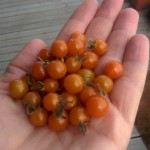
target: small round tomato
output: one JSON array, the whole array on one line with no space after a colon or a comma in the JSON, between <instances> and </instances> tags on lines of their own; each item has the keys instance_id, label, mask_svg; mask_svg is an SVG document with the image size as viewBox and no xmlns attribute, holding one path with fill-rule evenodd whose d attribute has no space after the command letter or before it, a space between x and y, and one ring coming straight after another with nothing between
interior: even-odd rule
<instances>
[{"instance_id":1,"label":"small round tomato","mask_svg":"<svg viewBox=\"0 0 150 150\"><path fill-rule=\"evenodd\" d=\"M62 115L58 117L55 116L55 114L51 114L48 119L48 124L51 130L52 129L54 131L58 131L56 132L61 131L62 131L66 129L68 126L68 115L64 110L62 114Z\"/></svg>"},{"instance_id":2,"label":"small round tomato","mask_svg":"<svg viewBox=\"0 0 150 150\"><path fill-rule=\"evenodd\" d=\"M84 53L83 58L82 67L85 68L90 69L94 69L98 63L98 59L99 60L97 55L95 53L88 51Z\"/></svg>"},{"instance_id":3,"label":"small round tomato","mask_svg":"<svg viewBox=\"0 0 150 150\"><path fill-rule=\"evenodd\" d=\"M29 118L31 122L34 126L39 127L46 125L48 120L48 115L47 111L43 108L40 108L36 110L29 116Z\"/></svg>"},{"instance_id":4,"label":"small round tomato","mask_svg":"<svg viewBox=\"0 0 150 150\"><path fill-rule=\"evenodd\" d=\"M81 77L82 75L82 79L83 78L85 82L93 82L95 78L95 74L92 70L88 69L87 69L83 68L85 69L81 69L77 72Z\"/></svg>"},{"instance_id":5,"label":"small round tomato","mask_svg":"<svg viewBox=\"0 0 150 150\"><path fill-rule=\"evenodd\" d=\"M43 82L44 87L44 91L48 93L52 92L56 92L58 90L59 84L57 80L55 79L50 78L46 78Z\"/></svg>"},{"instance_id":6,"label":"small round tomato","mask_svg":"<svg viewBox=\"0 0 150 150\"><path fill-rule=\"evenodd\" d=\"M71 56L82 55L85 49L85 45L81 40L77 39L70 39L68 43L68 47L69 53Z\"/></svg>"},{"instance_id":7,"label":"small round tomato","mask_svg":"<svg viewBox=\"0 0 150 150\"><path fill-rule=\"evenodd\" d=\"M26 104L26 103L34 107L36 107L40 105L41 101L41 97L39 93L34 91L30 92L28 92L23 98L24 103Z\"/></svg>"},{"instance_id":8,"label":"small round tomato","mask_svg":"<svg viewBox=\"0 0 150 150\"><path fill-rule=\"evenodd\" d=\"M70 73L77 73L75 72L79 71L80 67L81 69L81 64L80 60L77 59L77 57L68 57L66 61L65 62L67 68L67 72Z\"/></svg>"},{"instance_id":9,"label":"small round tomato","mask_svg":"<svg viewBox=\"0 0 150 150\"><path fill-rule=\"evenodd\" d=\"M113 83L112 79L105 75L100 75L96 77L94 81L94 82L96 85L99 91L100 90L101 90L107 93L108 93L112 90L113 86Z\"/></svg>"},{"instance_id":10,"label":"small round tomato","mask_svg":"<svg viewBox=\"0 0 150 150\"><path fill-rule=\"evenodd\" d=\"M43 63L44 62L38 61L32 66L31 72L32 76L37 80L40 80L41 81L45 79L47 75L46 68L45 64Z\"/></svg>"},{"instance_id":11,"label":"small round tomato","mask_svg":"<svg viewBox=\"0 0 150 150\"><path fill-rule=\"evenodd\" d=\"M117 79L122 76L123 72L123 65L117 61L112 61L108 62L105 66L105 69L104 70L105 74L109 76L109 77L113 79Z\"/></svg>"},{"instance_id":12,"label":"small round tomato","mask_svg":"<svg viewBox=\"0 0 150 150\"><path fill-rule=\"evenodd\" d=\"M77 31L78 32L73 32L70 37L70 39L78 39L82 41L84 43L86 43L86 39L85 35L81 32Z\"/></svg>"},{"instance_id":13,"label":"small round tomato","mask_svg":"<svg viewBox=\"0 0 150 150\"><path fill-rule=\"evenodd\" d=\"M85 134L86 132L86 126L87 124L90 120L90 118L85 108L80 106L77 106L75 107L70 111L69 118L70 123L74 126L75 126L79 127L82 133Z\"/></svg>"},{"instance_id":14,"label":"small round tomato","mask_svg":"<svg viewBox=\"0 0 150 150\"><path fill-rule=\"evenodd\" d=\"M76 95L74 94L72 94L67 92L63 92L63 94L62 92L60 96L62 103L65 103L66 105L64 109L66 110L70 110L77 105L78 101L78 99Z\"/></svg>"},{"instance_id":15,"label":"small round tomato","mask_svg":"<svg viewBox=\"0 0 150 150\"><path fill-rule=\"evenodd\" d=\"M12 81L11 81L9 85L9 87L10 95L14 98L19 99L23 97L28 91L29 90L28 85L26 81L22 79L17 79Z\"/></svg>"},{"instance_id":16,"label":"small round tomato","mask_svg":"<svg viewBox=\"0 0 150 150\"><path fill-rule=\"evenodd\" d=\"M49 60L50 58L50 52L48 47L41 49L38 55L38 58L39 56L42 60L46 61L44 60Z\"/></svg>"},{"instance_id":17,"label":"small round tomato","mask_svg":"<svg viewBox=\"0 0 150 150\"><path fill-rule=\"evenodd\" d=\"M64 80L64 86L66 90L70 93L75 94L80 92L83 88L84 84L83 79L80 75L76 74L71 74L67 76L66 77Z\"/></svg>"},{"instance_id":18,"label":"small round tomato","mask_svg":"<svg viewBox=\"0 0 150 150\"><path fill-rule=\"evenodd\" d=\"M80 106L77 106L73 108L70 113L69 116L70 123L75 126L77 126L81 123L84 123L89 122L90 118L85 108Z\"/></svg>"},{"instance_id":19,"label":"small round tomato","mask_svg":"<svg viewBox=\"0 0 150 150\"><path fill-rule=\"evenodd\" d=\"M100 39L96 39L95 41L91 41L87 42L90 44L90 47L88 48L92 49L92 53L93 51L96 55L100 56L104 55L107 51L108 50L108 46L106 42Z\"/></svg>"},{"instance_id":20,"label":"small round tomato","mask_svg":"<svg viewBox=\"0 0 150 150\"><path fill-rule=\"evenodd\" d=\"M63 62L59 60L54 60L48 64L47 69L48 74L51 78L55 79L59 79L63 78L66 74L67 70L67 68L64 62Z\"/></svg>"},{"instance_id":21,"label":"small round tomato","mask_svg":"<svg viewBox=\"0 0 150 150\"><path fill-rule=\"evenodd\" d=\"M97 90L93 87L84 87L82 91L81 91L79 96L81 101L84 103L86 103L87 99L91 96L93 96L98 95L98 94Z\"/></svg>"},{"instance_id":22,"label":"small round tomato","mask_svg":"<svg viewBox=\"0 0 150 150\"><path fill-rule=\"evenodd\" d=\"M51 54L56 57L58 58L62 58L66 56L68 53L68 48L67 43L63 40L56 40L52 43L51 48Z\"/></svg>"},{"instance_id":23,"label":"small round tomato","mask_svg":"<svg viewBox=\"0 0 150 150\"><path fill-rule=\"evenodd\" d=\"M56 93L49 93L43 97L43 105L46 110L50 111L54 111L58 108L59 100L59 95Z\"/></svg>"},{"instance_id":24,"label":"small round tomato","mask_svg":"<svg viewBox=\"0 0 150 150\"><path fill-rule=\"evenodd\" d=\"M105 97L103 96L92 96L88 98L86 102L86 109L88 113L91 117L101 117L103 116L108 112L109 108L109 104Z\"/></svg>"}]
</instances>

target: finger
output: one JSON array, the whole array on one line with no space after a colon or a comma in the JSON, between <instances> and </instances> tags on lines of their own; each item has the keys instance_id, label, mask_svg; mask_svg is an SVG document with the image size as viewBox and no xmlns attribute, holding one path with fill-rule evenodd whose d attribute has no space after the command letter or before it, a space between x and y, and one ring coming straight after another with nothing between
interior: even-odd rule
<instances>
[{"instance_id":1,"label":"finger","mask_svg":"<svg viewBox=\"0 0 150 150\"><path fill-rule=\"evenodd\" d=\"M118 16L116 22L112 31L109 37L107 42L109 47L108 52L100 59L98 67L95 70L97 74L102 72L104 66L108 61L112 60L116 60L120 62L122 62L122 60L126 45L129 40L136 32L138 24L139 16L136 10L129 8L122 10Z\"/></svg>"},{"instance_id":2,"label":"finger","mask_svg":"<svg viewBox=\"0 0 150 150\"><path fill-rule=\"evenodd\" d=\"M36 57L41 49L46 47L46 45L42 40L38 39L35 39L33 40L26 45L16 56L10 63L7 68L6 71L3 76L2 79L4 82L8 82L14 79L16 79L20 77L26 73L28 70L29 72L33 64L37 59L37 57Z\"/></svg>"},{"instance_id":3,"label":"finger","mask_svg":"<svg viewBox=\"0 0 150 150\"><path fill-rule=\"evenodd\" d=\"M65 25L59 34L57 38L66 40L66 42L69 38L70 34L76 31L79 31L84 33L88 25L92 19L95 15L96 11L97 13L98 5L98 1L96 0L84 0L84 1L81 5L73 14L69 20Z\"/></svg>"},{"instance_id":4,"label":"finger","mask_svg":"<svg viewBox=\"0 0 150 150\"><path fill-rule=\"evenodd\" d=\"M91 22L86 31L86 35L89 39L94 38L92 39L100 38L106 40L108 37L112 29L112 28L117 16L121 9L123 2L123 0L117 0L117 3L116 0L104 0L96 14L94 18Z\"/></svg>"},{"instance_id":5,"label":"finger","mask_svg":"<svg viewBox=\"0 0 150 150\"><path fill-rule=\"evenodd\" d=\"M116 81L114 87L113 91L110 96L112 102L118 109L122 114L129 124L133 125L134 121L137 111L139 103L143 91L147 70L148 66L149 54L149 43L148 38L143 35L135 35L129 42L126 49L123 63L124 69L124 73L122 77Z\"/></svg>"}]
</instances>

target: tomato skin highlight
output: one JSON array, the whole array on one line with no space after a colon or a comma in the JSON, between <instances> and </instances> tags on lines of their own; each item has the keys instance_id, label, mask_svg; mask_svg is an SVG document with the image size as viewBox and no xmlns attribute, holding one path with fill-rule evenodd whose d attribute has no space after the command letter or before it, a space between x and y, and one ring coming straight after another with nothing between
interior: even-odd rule
<instances>
[{"instance_id":1,"label":"tomato skin highlight","mask_svg":"<svg viewBox=\"0 0 150 150\"><path fill-rule=\"evenodd\" d=\"M48 74L51 78L55 79L59 79L63 78L66 74L67 73L67 69L65 63L59 60L54 60L48 64L47 69Z\"/></svg>"},{"instance_id":2,"label":"tomato skin highlight","mask_svg":"<svg viewBox=\"0 0 150 150\"><path fill-rule=\"evenodd\" d=\"M53 114L50 115L48 119L48 124L51 130L52 129L54 131L60 132L61 131L65 130L68 126L68 114L64 111L62 114L62 116L57 117Z\"/></svg>"},{"instance_id":3,"label":"tomato skin highlight","mask_svg":"<svg viewBox=\"0 0 150 150\"><path fill-rule=\"evenodd\" d=\"M79 96L81 101L84 103L86 103L87 99L91 96L99 95L98 94L98 93L96 89L92 87L84 87L82 91L81 91Z\"/></svg>"},{"instance_id":4,"label":"tomato skin highlight","mask_svg":"<svg viewBox=\"0 0 150 150\"><path fill-rule=\"evenodd\" d=\"M23 98L24 103L29 103L31 106L36 107L40 105L41 101L41 97L39 93L34 91L30 91L32 92L28 92Z\"/></svg>"},{"instance_id":5,"label":"tomato skin highlight","mask_svg":"<svg viewBox=\"0 0 150 150\"><path fill-rule=\"evenodd\" d=\"M105 97L103 96L91 96L91 98L90 96L86 102L86 109L88 113L91 117L101 117L107 114L109 109L109 104Z\"/></svg>"},{"instance_id":6,"label":"tomato skin highlight","mask_svg":"<svg viewBox=\"0 0 150 150\"><path fill-rule=\"evenodd\" d=\"M55 92L57 91L59 86L59 82L55 79L50 78L46 78L43 82L44 88L44 90L46 93Z\"/></svg>"},{"instance_id":7,"label":"tomato skin highlight","mask_svg":"<svg viewBox=\"0 0 150 150\"><path fill-rule=\"evenodd\" d=\"M123 72L123 65L117 61L112 61L108 62L105 66L105 69L104 70L105 74L109 76L109 77L113 79L117 79L122 76Z\"/></svg>"},{"instance_id":8,"label":"tomato skin highlight","mask_svg":"<svg viewBox=\"0 0 150 150\"><path fill-rule=\"evenodd\" d=\"M51 54L56 57L58 58L62 58L67 56L66 55L68 54L68 48L67 43L63 40L56 40L52 43L51 48Z\"/></svg>"},{"instance_id":9,"label":"tomato skin highlight","mask_svg":"<svg viewBox=\"0 0 150 150\"><path fill-rule=\"evenodd\" d=\"M32 66L31 72L32 76L37 80L41 81L45 79L47 75L46 68L44 64L42 63L44 62L38 61Z\"/></svg>"},{"instance_id":10,"label":"tomato skin highlight","mask_svg":"<svg viewBox=\"0 0 150 150\"><path fill-rule=\"evenodd\" d=\"M94 82L96 85L98 90L100 90L100 89L105 92L108 93L112 91L113 87L113 82L111 78L105 75L100 75L96 77L94 81Z\"/></svg>"},{"instance_id":11,"label":"tomato skin highlight","mask_svg":"<svg viewBox=\"0 0 150 150\"><path fill-rule=\"evenodd\" d=\"M29 118L32 124L37 127L41 127L47 124L48 119L48 115L47 111L43 108L40 108L38 109L29 116Z\"/></svg>"},{"instance_id":12,"label":"tomato skin highlight","mask_svg":"<svg viewBox=\"0 0 150 150\"><path fill-rule=\"evenodd\" d=\"M85 68L90 69L94 69L97 65L99 60L97 55L95 53L88 51L84 53L83 57L84 59L82 63L82 67Z\"/></svg>"},{"instance_id":13,"label":"tomato skin highlight","mask_svg":"<svg viewBox=\"0 0 150 150\"><path fill-rule=\"evenodd\" d=\"M70 39L76 39L80 40L84 43L86 43L86 38L84 34L82 32L76 31L77 32L73 32L70 36Z\"/></svg>"},{"instance_id":14,"label":"tomato skin highlight","mask_svg":"<svg viewBox=\"0 0 150 150\"><path fill-rule=\"evenodd\" d=\"M74 107L71 111L69 115L69 120L71 124L75 126L79 126L80 123L84 123L83 124L87 122L89 122L90 118L85 108L80 106L75 106L77 107Z\"/></svg>"},{"instance_id":15,"label":"tomato skin highlight","mask_svg":"<svg viewBox=\"0 0 150 150\"><path fill-rule=\"evenodd\" d=\"M12 80L9 85L9 88L10 94L13 98L18 99L22 98L29 90L28 85L25 80L21 79L15 79L17 80Z\"/></svg>"},{"instance_id":16,"label":"tomato skin highlight","mask_svg":"<svg viewBox=\"0 0 150 150\"><path fill-rule=\"evenodd\" d=\"M70 93L75 94L79 93L83 88L84 84L83 79L80 75L76 74L71 74L67 76L66 77L64 80L64 87L66 90L67 91Z\"/></svg>"},{"instance_id":17,"label":"tomato skin highlight","mask_svg":"<svg viewBox=\"0 0 150 150\"><path fill-rule=\"evenodd\" d=\"M85 45L81 40L77 39L70 39L68 43L68 48L69 52L68 52L71 56L82 55L83 54L85 49Z\"/></svg>"},{"instance_id":18,"label":"tomato skin highlight","mask_svg":"<svg viewBox=\"0 0 150 150\"><path fill-rule=\"evenodd\" d=\"M49 93L43 97L43 104L44 108L48 111L52 111L51 112L56 110L58 107L59 99L59 95L56 93Z\"/></svg>"}]
</instances>

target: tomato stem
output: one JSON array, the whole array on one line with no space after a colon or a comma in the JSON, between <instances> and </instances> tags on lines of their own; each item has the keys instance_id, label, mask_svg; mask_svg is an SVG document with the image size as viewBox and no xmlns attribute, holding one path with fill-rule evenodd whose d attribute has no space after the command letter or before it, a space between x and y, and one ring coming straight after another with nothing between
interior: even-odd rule
<instances>
[{"instance_id":1,"label":"tomato stem","mask_svg":"<svg viewBox=\"0 0 150 150\"><path fill-rule=\"evenodd\" d=\"M89 44L88 49L91 49L95 48L96 44L96 40L91 41L93 40L89 40L88 43Z\"/></svg>"}]
</instances>

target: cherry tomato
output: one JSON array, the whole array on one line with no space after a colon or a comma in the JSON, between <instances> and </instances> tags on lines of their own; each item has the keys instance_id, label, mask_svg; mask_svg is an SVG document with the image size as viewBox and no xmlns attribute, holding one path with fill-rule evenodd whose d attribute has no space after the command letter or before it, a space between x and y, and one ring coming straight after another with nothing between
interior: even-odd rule
<instances>
[{"instance_id":1,"label":"cherry tomato","mask_svg":"<svg viewBox=\"0 0 150 150\"><path fill-rule=\"evenodd\" d=\"M106 71L104 71L106 75L107 75L111 78L113 79L117 79L122 76L123 72L123 65L120 63L116 61L111 61L107 63L104 70Z\"/></svg>"},{"instance_id":2,"label":"cherry tomato","mask_svg":"<svg viewBox=\"0 0 150 150\"><path fill-rule=\"evenodd\" d=\"M47 69L48 74L51 78L55 79L59 79L63 78L66 74L67 70L67 68L64 62L63 62L59 60L54 60L48 64Z\"/></svg>"},{"instance_id":3,"label":"cherry tomato","mask_svg":"<svg viewBox=\"0 0 150 150\"><path fill-rule=\"evenodd\" d=\"M42 49L41 50L38 55L38 57L39 57L43 60L49 60L50 58L50 52L48 47Z\"/></svg>"},{"instance_id":4,"label":"cherry tomato","mask_svg":"<svg viewBox=\"0 0 150 150\"><path fill-rule=\"evenodd\" d=\"M106 42L100 39L96 39L95 41L89 41L90 47L88 48L92 49L92 53L93 51L96 55L100 56L103 55L107 52L108 48L108 46Z\"/></svg>"},{"instance_id":5,"label":"cherry tomato","mask_svg":"<svg viewBox=\"0 0 150 150\"><path fill-rule=\"evenodd\" d=\"M97 90L93 87L84 87L82 91L81 91L79 96L81 101L84 103L86 103L87 99L91 96L93 96L98 95L98 94Z\"/></svg>"},{"instance_id":6,"label":"cherry tomato","mask_svg":"<svg viewBox=\"0 0 150 150\"><path fill-rule=\"evenodd\" d=\"M84 84L83 79L80 75L76 74L71 74L67 76L66 77L64 80L64 86L66 90L70 93L75 94L80 92L83 88Z\"/></svg>"},{"instance_id":7,"label":"cherry tomato","mask_svg":"<svg viewBox=\"0 0 150 150\"><path fill-rule=\"evenodd\" d=\"M91 117L101 117L103 116L108 112L109 108L109 104L105 97L103 96L92 96L88 98L86 102L86 109L88 113Z\"/></svg>"},{"instance_id":8,"label":"cherry tomato","mask_svg":"<svg viewBox=\"0 0 150 150\"><path fill-rule=\"evenodd\" d=\"M45 91L45 92L49 93L52 92L56 92L58 90L59 84L57 80L55 79L50 78L46 78L43 82L44 87Z\"/></svg>"},{"instance_id":9,"label":"cherry tomato","mask_svg":"<svg viewBox=\"0 0 150 150\"><path fill-rule=\"evenodd\" d=\"M50 115L48 119L48 124L51 130L52 129L54 131L61 131L65 130L68 126L68 114L64 111L62 114L62 116L57 117L53 114Z\"/></svg>"},{"instance_id":10,"label":"cherry tomato","mask_svg":"<svg viewBox=\"0 0 150 150\"><path fill-rule=\"evenodd\" d=\"M63 40L56 40L52 43L51 48L51 54L56 57L58 58L62 58L66 56L68 53L68 48L67 43Z\"/></svg>"},{"instance_id":11,"label":"cherry tomato","mask_svg":"<svg viewBox=\"0 0 150 150\"><path fill-rule=\"evenodd\" d=\"M75 73L81 68L81 64L80 60L77 60L76 57L68 57L66 61L65 62L67 68L67 72L70 73Z\"/></svg>"},{"instance_id":12,"label":"cherry tomato","mask_svg":"<svg viewBox=\"0 0 150 150\"><path fill-rule=\"evenodd\" d=\"M90 69L94 69L98 63L98 59L99 60L97 55L95 53L88 51L84 53L83 58L82 67L85 68Z\"/></svg>"},{"instance_id":13,"label":"cherry tomato","mask_svg":"<svg viewBox=\"0 0 150 150\"><path fill-rule=\"evenodd\" d=\"M84 51L85 47L85 45L81 40L77 39L70 39L68 43L68 47L69 53L71 56L82 55Z\"/></svg>"},{"instance_id":14,"label":"cherry tomato","mask_svg":"<svg viewBox=\"0 0 150 150\"><path fill-rule=\"evenodd\" d=\"M37 61L32 67L31 72L32 76L37 80L40 80L41 81L45 79L47 75L46 68L46 67L43 62L39 61Z\"/></svg>"},{"instance_id":15,"label":"cherry tomato","mask_svg":"<svg viewBox=\"0 0 150 150\"><path fill-rule=\"evenodd\" d=\"M70 110L77 105L78 101L78 99L76 95L66 92L62 92L64 93L61 93L60 98L61 96L61 101L65 101L63 102L66 103L65 110Z\"/></svg>"},{"instance_id":16,"label":"cherry tomato","mask_svg":"<svg viewBox=\"0 0 150 150\"><path fill-rule=\"evenodd\" d=\"M85 69L81 69L77 72L81 77L82 75L82 79L83 78L85 82L93 82L95 78L95 74L92 70L88 69L87 69L83 68Z\"/></svg>"},{"instance_id":17,"label":"cherry tomato","mask_svg":"<svg viewBox=\"0 0 150 150\"><path fill-rule=\"evenodd\" d=\"M28 91L29 90L28 85L26 81L22 79L17 79L12 81L11 81L9 85L9 87L10 95L14 98L19 99L23 97Z\"/></svg>"},{"instance_id":18,"label":"cherry tomato","mask_svg":"<svg viewBox=\"0 0 150 150\"><path fill-rule=\"evenodd\" d=\"M85 35L81 32L77 31L77 32L72 33L70 37L70 39L78 39L82 41L84 43L86 43L86 39Z\"/></svg>"},{"instance_id":19,"label":"cherry tomato","mask_svg":"<svg viewBox=\"0 0 150 150\"><path fill-rule=\"evenodd\" d=\"M58 107L59 99L59 95L56 93L49 93L43 97L43 105L46 110L51 111L55 111Z\"/></svg>"},{"instance_id":20,"label":"cherry tomato","mask_svg":"<svg viewBox=\"0 0 150 150\"><path fill-rule=\"evenodd\" d=\"M24 103L26 103L34 107L36 107L40 105L41 101L41 97L39 93L34 91L30 92L28 92L23 98Z\"/></svg>"},{"instance_id":21,"label":"cherry tomato","mask_svg":"<svg viewBox=\"0 0 150 150\"><path fill-rule=\"evenodd\" d=\"M79 127L82 133L85 134L86 130L86 125L90 120L90 118L85 108L80 106L77 106L75 107L70 111L69 118L70 123L75 126Z\"/></svg>"},{"instance_id":22,"label":"cherry tomato","mask_svg":"<svg viewBox=\"0 0 150 150\"><path fill-rule=\"evenodd\" d=\"M113 86L113 82L112 79L105 75L100 75L96 77L94 81L97 86L98 90L103 89L101 90L105 92L108 93L112 90Z\"/></svg>"},{"instance_id":23,"label":"cherry tomato","mask_svg":"<svg viewBox=\"0 0 150 150\"><path fill-rule=\"evenodd\" d=\"M48 114L46 110L42 108L40 108L38 109L32 113L29 117L29 118L31 122L34 126L39 127L46 125L48 120Z\"/></svg>"}]
</instances>

